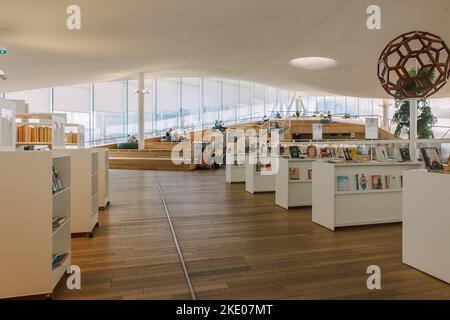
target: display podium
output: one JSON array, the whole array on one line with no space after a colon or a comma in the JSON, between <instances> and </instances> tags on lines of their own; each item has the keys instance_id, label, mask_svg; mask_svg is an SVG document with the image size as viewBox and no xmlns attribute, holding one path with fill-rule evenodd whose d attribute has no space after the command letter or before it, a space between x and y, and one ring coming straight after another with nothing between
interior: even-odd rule
<instances>
[{"instance_id":1,"label":"display podium","mask_svg":"<svg viewBox=\"0 0 450 320\"><path fill-rule=\"evenodd\" d=\"M310 206L312 205L312 163L316 160L312 159L298 159L280 158L278 173L276 175L276 204L286 209L291 207Z\"/></svg>"},{"instance_id":2,"label":"display podium","mask_svg":"<svg viewBox=\"0 0 450 320\"><path fill-rule=\"evenodd\" d=\"M275 160L278 160L278 158L269 158L261 159L261 164L271 163L271 167L262 167L261 165L255 164L250 161L246 165L245 173L246 175L246 191L253 194L255 193L268 192L275 192L275 181L277 169Z\"/></svg>"},{"instance_id":3,"label":"display podium","mask_svg":"<svg viewBox=\"0 0 450 320\"><path fill-rule=\"evenodd\" d=\"M403 262L408 265L444 281L450 284L450 212L448 202L448 188L450 185L450 173L434 173L418 170L404 173L403 208Z\"/></svg>"},{"instance_id":4,"label":"display podium","mask_svg":"<svg viewBox=\"0 0 450 320\"><path fill-rule=\"evenodd\" d=\"M352 162L336 163L320 162L313 162L312 202L313 206L312 215L313 222L334 231L336 227L402 222L402 180L403 172L421 168L423 164L419 162L366 162L356 163ZM397 180L399 184L387 186L386 177L390 180ZM344 183L347 176L347 184ZM358 177L358 184L355 178Z\"/></svg>"}]
</instances>

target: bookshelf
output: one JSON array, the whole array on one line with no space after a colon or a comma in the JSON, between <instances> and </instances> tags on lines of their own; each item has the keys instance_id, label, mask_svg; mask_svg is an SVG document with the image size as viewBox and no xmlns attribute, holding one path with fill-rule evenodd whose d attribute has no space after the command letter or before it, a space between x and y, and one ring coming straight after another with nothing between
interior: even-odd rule
<instances>
[{"instance_id":1,"label":"bookshelf","mask_svg":"<svg viewBox=\"0 0 450 320\"><path fill-rule=\"evenodd\" d=\"M0 298L11 298L23 296L42 295L50 295L63 276L71 262L71 236L70 232L71 218L71 160L69 156L61 155L55 155L50 151L30 152L18 151L16 152L0 152L0 191L2 195L2 209L0 213L2 221L0 225L0 243L4 244L0 253ZM58 192L52 192L52 178L53 166L60 177L60 188ZM53 256L65 254L65 259L56 267L52 266ZM53 218L61 218L61 223L53 227L52 222Z\"/></svg>"},{"instance_id":2,"label":"bookshelf","mask_svg":"<svg viewBox=\"0 0 450 320\"><path fill-rule=\"evenodd\" d=\"M63 114L39 114L17 113L16 116L16 143L17 147L30 145L37 146L47 146L53 149L63 149L65 145L65 131L64 127L66 120Z\"/></svg>"},{"instance_id":3,"label":"bookshelf","mask_svg":"<svg viewBox=\"0 0 450 320\"><path fill-rule=\"evenodd\" d=\"M246 178L245 183L246 181L245 187L246 191L253 194L263 192L275 192L275 179L277 170L276 166L278 158L274 157L269 157L263 158L261 157L256 161L249 159L245 169ZM270 163L271 169L261 168L261 171L258 171L258 165L253 162L259 163L258 162L264 165Z\"/></svg>"},{"instance_id":4,"label":"bookshelf","mask_svg":"<svg viewBox=\"0 0 450 320\"><path fill-rule=\"evenodd\" d=\"M367 162L355 163L351 162L333 163L317 161L312 164L313 175L312 190L312 220L316 223L334 231L336 227L402 222L402 193L401 180L404 172L421 168L423 164L419 162L398 162L394 161L380 162ZM383 185L383 189L375 189L372 185L372 176L381 178ZM398 183L386 189L386 176L395 178ZM365 191L356 181L356 174L359 182L363 178L368 181ZM348 187L339 186L339 180L343 177L348 177L347 183L342 184Z\"/></svg>"},{"instance_id":5,"label":"bookshelf","mask_svg":"<svg viewBox=\"0 0 450 320\"><path fill-rule=\"evenodd\" d=\"M279 163L279 169L276 175L275 189L276 195L275 199L276 204L286 209L291 207L308 206L312 206L312 163L316 160L312 159L298 159L280 158ZM295 178L291 177L292 174Z\"/></svg>"},{"instance_id":6,"label":"bookshelf","mask_svg":"<svg viewBox=\"0 0 450 320\"><path fill-rule=\"evenodd\" d=\"M109 194L109 149L103 148L101 149L96 149L98 154L98 206L100 210L104 210L110 205Z\"/></svg>"},{"instance_id":7,"label":"bookshelf","mask_svg":"<svg viewBox=\"0 0 450 320\"><path fill-rule=\"evenodd\" d=\"M72 178L71 189L71 210L72 214L71 221L71 234L78 234L85 233L88 237L92 237L94 228L98 226L98 154L94 149L86 148L74 149L56 150L55 153L60 154L66 154L71 156L71 174Z\"/></svg>"},{"instance_id":8,"label":"bookshelf","mask_svg":"<svg viewBox=\"0 0 450 320\"><path fill-rule=\"evenodd\" d=\"M16 147L15 144L16 139L15 120L15 102L0 98L0 151L14 151Z\"/></svg>"},{"instance_id":9,"label":"bookshelf","mask_svg":"<svg viewBox=\"0 0 450 320\"><path fill-rule=\"evenodd\" d=\"M450 174L446 173L436 173L416 170L416 171L405 172L404 177L403 206L403 263L444 281L450 284L450 251L448 245L450 242L450 217L448 209L448 190L446 186L450 185Z\"/></svg>"},{"instance_id":10,"label":"bookshelf","mask_svg":"<svg viewBox=\"0 0 450 320\"><path fill-rule=\"evenodd\" d=\"M226 181L229 183L241 183L246 181L245 172L245 162L246 156L245 152L246 138L243 133L243 130L227 129L226 134L226 139L227 143L226 148Z\"/></svg>"},{"instance_id":11,"label":"bookshelf","mask_svg":"<svg viewBox=\"0 0 450 320\"><path fill-rule=\"evenodd\" d=\"M77 147L81 148L85 147L85 128L83 125L77 124L66 124L65 127L65 146L68 147Z\"/></svg>"}]
</instances>

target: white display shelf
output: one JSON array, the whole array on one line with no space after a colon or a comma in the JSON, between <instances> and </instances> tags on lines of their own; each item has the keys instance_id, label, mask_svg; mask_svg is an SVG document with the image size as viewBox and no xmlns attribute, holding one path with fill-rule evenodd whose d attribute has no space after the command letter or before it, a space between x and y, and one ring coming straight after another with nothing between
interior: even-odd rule
<instances>
[{"instance_id":1,"label":"white display shelf","mask_svg":"<svg viewBox=\"0 0 450 320\"><path fill-rule=\"evenodd\" d=\"M404 171L422 168L422 163L416 162L374 162L352 163L330 163L318 161L313 164L312 203L312 221L334 231L336 227L402 222L402 192L398 188L377 190L372 188L371 175L379 175L383 177L387 175L401 177ZM349 176L349 191L338 191L337 176ZM356 174L367 176L367 191L356 190Z\"/></svg>"},{"instance_id":2,"label":"white display shelf","mask_svg":"<svg viewBox=\"0 0 450 320\"><path fill-rule=\"evenodd\" d=\"M440 173L435 173L424 171L409 171L404 174L403 209L403 262L412 267L422 271L446 282L450 284L450 217L448 203L448 186L450 186L450 174Z\"/></svg>"},{"instance_id":3,"label":"white display shelf","mask_svg":"<svg viewBox=\"0 0 450 320\"><path fill-rule=\"evenodd\" d=\"M229 183L242 183L246 181L246 173L245 175L246 170L246 166L244 165L239 165L227 164L226 167L226 181Z\"/></svg>"},{"instance_id":4,"label":"white display shelf","mask_svg":"<svg viewBox=\"0 0 450 320\"><path fill-rule=\"evenodd\" d=\"M109 149L104 148L98 149L98 206L100 210L104 210L108 207L110 203L109 194Z\"/></svg>"},{"instance_id":5,"label":"white display shelf","mask_svg":"<svg viewBox=\"0 0 450 320\"><path fill-rule=\"evenodd\" d=\"M77 124L65 124L65 146L68 147L73 147L84 148L85 146L85 128L83 125Z\"/></svg>"},{"instance_id":6,"label":"white display shelf","mask_svg":"<svg viewBox=\"0 0 450 320\"><path fill-rule=\"evenodd\" d=\"M276 204L286 209L291 207L308 206L312 206L312 180L309 180L309 170L312 170L312 163L316 160L312 159L298 159L280 158L278 172L276 176L276 196L275 200ZM289 172L291 168L295 168L299 170L299 180L290 180L290 174Z\"/></svg>"},{"instance_id":7,"label":"white display shelf","mask_svg":"<svg viewBox=\"0 0 450 320\"><path fill-rule=\"evenodd\" d=\"M2 222L0 226L0 241L3 245L0 251L0 298L11 298L24 296L43 295L51 294L71 263L71 237L70 233L71 215L71 203L70 192L65 192L71 188L71 160L69 156L54 156L51 151L29 152L17 152L0 152L0 190L2 197L0 214ZM52 171L53 165L57 171L63 187L63 191L53 194L52 189ZM69 254L62 266L55 269L52 266L52 255ZM60 227L52 229L52 217L65 217L66 221Z\"/></svg>"},{"instance_id":8,"label":"white display shelf","mask_svg":"<svg viewBox=\"0 0 450 320\"><path fill-rule=\"evenodd\" d=\"M15 102L0 98L0 151L14 151L16 148L15 144L16 138L15 118L16 110Z\"/></svg>"},{"instance_id":9,"label":"white display shelf","mask_svg":"<svg viewBox=\"0 0 450 320\"><path fill-rule=\"evenodd\" d=\"M279 159L271 158L272 164L272 168L271 172L256 172L256 164L252 164L248 163L246 166L245 171L246 181L245 179L246 186L245 184L246 191L250 193L271 192L275 192L275 181L277 169L276 166L276 161Z\"/></svg>"},{"instance_id":10,"label":"white display shelf","mask_svg":"<svg viewBox=\"0 0 450 320\"><path fill-rule=\"evenodd\" d=\"M71 167L72 181L70 193L72 198L71 207L72 216L71 229L71 234L85 233L92 238L94 229L98 224L98 206L93 199L97 199L98 187L97 179L98 171L98 155L95 149L85 148L79 148L77 149L68 149L54 151L58 154L68 154L71 158Z\"/></svg>"}]
</instances>

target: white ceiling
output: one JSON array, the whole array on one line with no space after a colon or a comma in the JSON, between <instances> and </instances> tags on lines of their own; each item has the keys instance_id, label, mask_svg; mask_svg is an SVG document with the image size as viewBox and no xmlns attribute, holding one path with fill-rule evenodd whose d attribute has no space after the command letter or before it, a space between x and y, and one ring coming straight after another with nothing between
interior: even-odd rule
<instances>
[{"instance_id":1,"label":"white ceiling","mask_svg":"<svg viewBox=\"0 0 450 320\"><path fill-rule=\"evenodd\" d=\"M88 82L135 78L138 72L146 72L148 77L177 76L214 76L254 81L306 92L366 97L382 97L386 96L378 81L376 74L377 59L388 41L403 33L414 30L428 31L439 35L450 45L450 0L219 0L0 0L0 43L8 47L8 55L0 57L0 67L8 76L8 81L0 81L0 92ZM308 71L294 68L288 63L291 59L303 56L321 56L337 59L339 67L324 71ZM69 32L66 27L66 7L71 4L78 4L82 11L82 30ZM371 4L379 4L382 10L382 30L371 31L366 28L366 8ZM440 96L450 96L450 84L440 92Z\"/></svg>"}]
</instances>

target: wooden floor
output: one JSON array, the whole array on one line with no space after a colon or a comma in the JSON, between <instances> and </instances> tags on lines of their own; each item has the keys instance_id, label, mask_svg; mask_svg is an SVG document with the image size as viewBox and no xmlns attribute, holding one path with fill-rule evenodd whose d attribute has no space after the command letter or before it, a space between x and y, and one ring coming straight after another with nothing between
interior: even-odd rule
<instances>
[{"instance_id":1,"label":"wooden floor","mask_svg":"<svg viewBox=\"0 0 450 320\"><path fill-rule=\"evenodd\" d=\"M297 209L287 211L274 205L274 194L251 195L245 192L242 184L226 185L223 171L165 172L111 170L111 208L101 214L100 228L93 239L73 238L73 263L82 268L82 291L68 291L63 280L55 291L54 299L191 299L161 198L157 184L159 180L169 210L197 299L450 299L450 285L401 264L401 224L346 228L333 232L311 223L311 208ZM376 264L382 268L382 291L369 291L366 286L366 267Z\"/></svg>"}]
</instances>

